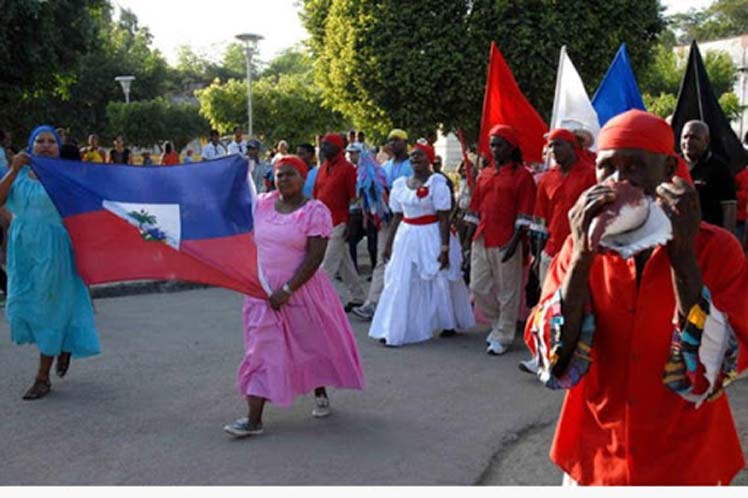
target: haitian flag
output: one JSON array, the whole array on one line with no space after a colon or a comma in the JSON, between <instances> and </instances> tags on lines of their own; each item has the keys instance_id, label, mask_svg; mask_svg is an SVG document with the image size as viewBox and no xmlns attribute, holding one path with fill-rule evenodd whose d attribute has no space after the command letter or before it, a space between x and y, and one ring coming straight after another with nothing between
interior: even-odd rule
<instances>
[{"instance_id":1,"label":"haitian flag","mask_svg":"<svg viewBox=\"0 0 748 498\"><path fill-rule=\"evenodd\" d=\"M79 274L87 284L144 279L175 279L219 286L264 299L268 295L261 284L256 247L253 235L252 198L247 178L248 162L234 154L217 160L166 168L144 168L135 166L88 163L33 156L31 165L62 217L71 239Z\"/></svg>"}]
</instances>

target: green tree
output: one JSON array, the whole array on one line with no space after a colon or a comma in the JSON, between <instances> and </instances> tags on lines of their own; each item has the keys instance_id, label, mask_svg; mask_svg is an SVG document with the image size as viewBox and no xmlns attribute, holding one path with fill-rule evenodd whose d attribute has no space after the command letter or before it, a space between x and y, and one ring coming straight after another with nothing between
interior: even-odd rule
<instances>
[{"instance_id":1,"label":"green tree","mask_svg":"<svg viewBox=\"0 0 748 498\"><path fill-rule=\"evenodd\" d=\"M424 134L440 126L450 129L460 127L474 134L480 118L490 40L495 40L509 63L522 89L541 114L548 117L551 111L559 49L565 43L590 92L594 90L621 42L626 40L634 65L641 68L648 62L654 41L664 25L658 0L618 0L596 4L594 9L582 1L531 0L520 2L505 0L484 0L460 1L426 0L415 2L404 0L304 0L302 4L302 19L311 36L309 44L315 56L315 79L323 91L324 102L350 119L357 128L363 128L380 137L393 125L406 128L414 134Z\"/></svg>"},{"instance_id":2,"label":"green tree","mask_svg":"<svg viewBox=\"0 0 748 498\"><path fill-rule=\"evenodd\" d=\"M153 100L143 101L135 101L128 104L120 102L110 102L106 108L106 112L110 127L110 134L123 133L131 144L148 147L170 140L178 151L182 150L192 139L206 134L209 124L200 114L198 106L194 104L180 103L172 103L163 98L158 98Z\"/></svg>"},{"instance_id":3,"label":"green tree","mask_svg":"<svg viewBox=\"0 0 748 498\"><path fill-rule=\"evenodd\" d=\"M96 49L100 28L109 15L109 3L105 0L60 0L53 2L43 2L36 0L16 0L0 2L0 64L3 73L0 82L0 125L19 134L25 133L35 124L50 121L47 112L51 103L67 97L73 84L81 61L90 51Z\"/></svg>"},{"instance_id":4,"label":"green tree","mask_svg":"<svg viewBox=\"0 0 748 498\"><path fill-rule=\"evenodd\" d=\"M664 118L674 112L680 85L685 74L688 57L688 50L674 50L664 44L659 44L655 51L655 56L651 64L640 75L639 82L646 108ZM737 70L730 57L725 51L709 51L704 57L704 63L714 91L717 96L729 95L738 77Z\"/></svg>"},{"instance_id":5,"label":"green tree","mask_svg":"<svg viewBox=\"0 0 748 498\"><path fill-rule=\"evenodd\" d=\"M644 93L643 96L643 100L647 110L664 118L666 118L674 113L677 103L677 99L675 95L671 93L660 93L659 96L655 97L648 93Z\"/></svg>"},{"instance_id":6,"label":"green tree","mask_svg":"<svg viewBox=\"0 0 748 498\"><path fill-rule=\"evenodd\" d=\"M728 119L732 121L741 119L745 110L748 106L742 105L740 104L740 100L734 92L725 92L719 99L719 103Z\"/></svg>"},{"instance_id":7,"label":"green tree","mask_svg":"<svg viewBox=\"0 0 748 498\"><path fill-rule=\"evenodd\" d=\"M269 143L282 139L295 143L312 140L315 135L331 130L345 129L348 123L337 113L323 107L321 92L314 82L312 76L311 58L305 53L287 50L270 63L264 76L253 82L253 130L259 138ZM237 124L246 123L247 95L246 82L242 79L230 79L224 83L217 79L211 85L196 92L200 105L200 113L221 133L229 133Z\"/></svg>"},{"instance_id":8,"label":"green tree","mask_svg":"<svg viewBox=\"0 0 748 498\"><path fill-rule=\"evenodd\" d=\"M216 79L226 81L231 78L238 79L246 78L246 60L243 46L238 43L232 43L227 46L219 62L214 61L203 55L196 53L189 45L183 45L178 48L177 55L177 62L173 77L179 88L202 87L210 85ZM260 73L257 62L253 58L253 76Z\"/></svg>"},{"instance_id":9,"label":"green tree","mask_svg":"<svg viewBox=\"0 0 748 498\"><path fill-rule=\"evenodd\" d=\"M719 0L704 9L691 9L684 13L676 14L669 18L670 28L676 33L681 44L689 43L693 40L704 41L737 36L748 32L748 0Z\"/></svg>"}]
</instances>

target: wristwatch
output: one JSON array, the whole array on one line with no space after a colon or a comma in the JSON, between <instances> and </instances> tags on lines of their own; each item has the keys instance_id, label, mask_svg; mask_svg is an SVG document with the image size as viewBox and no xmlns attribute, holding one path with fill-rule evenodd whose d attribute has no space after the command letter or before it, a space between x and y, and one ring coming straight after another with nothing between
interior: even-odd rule
<instances>
[{"instance_id":1,"label":"wristwatch","mask_svg":"<svg viewBox=\"0 0 748 498\"><path fill-rule=\"evenodd\" d=\"M282 288L283 292L287 293L289 296L293 294L293 292L289 284L287 283L285 283Z\"/></svg>"}]
</instances>

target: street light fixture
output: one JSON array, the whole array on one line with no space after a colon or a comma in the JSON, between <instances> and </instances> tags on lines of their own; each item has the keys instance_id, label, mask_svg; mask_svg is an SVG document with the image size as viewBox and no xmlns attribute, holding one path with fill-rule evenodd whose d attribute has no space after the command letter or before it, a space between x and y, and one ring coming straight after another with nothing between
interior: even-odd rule
<instances>
[{"instance_id":1,"label":"street light fixture","mask_svg":"<svg viewBox=\"0 0 748 498\"><path fill-rule=\"evenodd\" d=\"M253 54L257 47L258 42L264 38L260 35L249 33L244 33L236 35L237 39L244 43L245 47L245 54L247 66L247 80L248 84L247 89L248 104L247 102L248 120L248 132L250 139L253 135L252 105L251 74L251 62Z\"/></svg>"},{"instance_id":2,"label":"street light fixture","mask_svg":"<svg viewBox=\"0 0 748 498\"><path fill-rule=\"evenodd\" d=\"M118 76L114 78L116 82L119 82L122 88L125 98L126 104L129 104L130 100L129 98L130 92L131 84L136 78L133 76Z\"/></svg>"}]
</instances>

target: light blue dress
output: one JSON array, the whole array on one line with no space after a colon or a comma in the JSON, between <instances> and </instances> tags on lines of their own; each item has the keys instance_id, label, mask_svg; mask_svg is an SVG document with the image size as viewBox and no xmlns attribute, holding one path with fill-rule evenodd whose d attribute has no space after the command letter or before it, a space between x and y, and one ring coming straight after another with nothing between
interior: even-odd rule
<instances>
[{"instance_id":1,"label":"light blue dress","mask_svg":"<svg viewBox=\"0 0 748 498\"><path fill-rule=\"evenodd\" d=\"M56 356L63 352L70 352L76 358L94 355L100 352L99 340L94 322L92 305L87 289L76 270L70 238L55 207L40 182L29 177L30 168L26 166L18 174L10 190L6 206L14 215L9 232L7 257L8 291L6 306L6 315L10 328L12 340L17 344L35 343L42 355Z\"/></svg>"}]
</instances>

